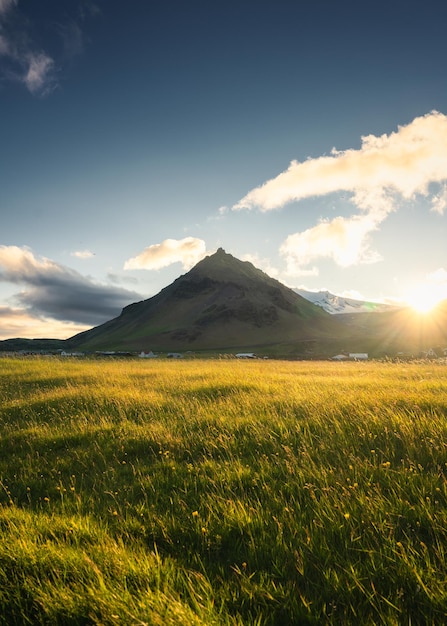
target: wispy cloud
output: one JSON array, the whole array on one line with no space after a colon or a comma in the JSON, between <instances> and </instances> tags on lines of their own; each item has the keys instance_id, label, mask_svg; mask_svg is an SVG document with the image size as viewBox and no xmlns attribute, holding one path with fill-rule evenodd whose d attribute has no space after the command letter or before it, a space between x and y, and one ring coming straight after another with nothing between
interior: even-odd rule
<instances>
[{"instance_id":1,"label":"wispy cloud","mask_svg":"<svg viewBox=\"0 0 447 626\"><path fill-rule=\"evenodd\" d=\"M0 75L3 79L22 84L34 95L41 96L47 95L57 87L59 73L63 64L84 51L84 38L82 24L86 19L100 13L96 3L81 2L72 7L72 16L64 9L63 14L56 2L53 20L45 26L56 35L53 42L53 52L41 49L34 39L31 25L22 14L21 9L22 4L17 0L0 0Z\"/></svg>"},{"instance_id":2,"label":"wispy cloud","mask_svg":"<svg viewBox=\"0 0 447 626\"><path fill-rule=\"evenodd\" d=\"M293 161L287 170L259 187L252 190L233 206L233 210L260 208L261 212L277 209L291 202L342 191L350 194L350 201L360 213L349 218L338 217L331 221L323 222L306 231L288 236L281 249L290 267L304 265L318 257L329 257L341 265L379 260L380 256L369 248L368 237L403 200L412 200L418 195L428 196L430 192L429 186L433 183L443 184L447 179L447 116L435 111L424 116L416 118L408 125L399 127L396 132L379 136L369 135L362 138L361 149L341 151L332 149L331 156L324 156L302 162ZM432 200L432 209L442 215L447 204L447 193L444 187L442 192Z\"/></svg>"},{"instance_id":3,"label":"wispy cloud","mask_svg":"<svg viewBox=\"0 0 447 626\"><path fill-rule=\"evenodd\" d=\"M72 20L66 23L58 23L55 27L61 38L64 51L64 57L67 59L71 59L83 53L84 49L84 37L82 29L76 21Z\"/></svg>"},{"instance_id":4,"label":"wispy cloud","mask_svg":"<svg viewBox=\"0 0 447 626\"><path fill-rule=\"evenodd\" d=\"M36 53L32 52L27 54L24 58L27 70L23 77L23 82L32 94L41 94L48 93L53 87L55 83L54 70L55 65L53 59L44 53Z\"/></svg>"},{"instance_id":5,"label":"wispy cloud","mask_svg":"<svg viewBox=\"0 0 447 626\"><path fill-rule=\"evenodd\" d=\"M78 251L71 252L71 256L81 259L87 259L91 258L95 256L94 253L89 250L82 250Z\"/></svg>"},{"instance_id":6,"label":"wispy cloud","mask_svg":"<svg viewBox=\"0 0 447 626\"><path fill-rule=\"evenodd\" d=\"M145 269L148 270L157 270L175 263L180 262L185 269L189 269L199 261L206 256L206 245L204 241L200 239L192 237L187 237L181 240L169 239L165 239L162 243L154 244L144 249L141 253L125 262L124 267L125 270Z\"/></svg>"},{"instance_id":7,"label":"wispy cloud","mask_svg":"<svg viewBox=\"0 0 447 626\"><path fill-rule=\"evenodd\" d=\"M12 7L17 5L18 0L0 0L0 15L5 13L12 8Z\"/></svg>"},{"instance_id":8,"label":"wispy cloud","mask_svg":"<svg viewBox=\"0 0 447 626\"><path fill-rule=\"evenodd\" d=\"M104 322L118 315L124 306L141 299L141 294L114 286L99 284L71 269L58 264L48 258L37 258L30 249L13 246L0 246L0 281L22 286L23 290L14 296L14 300L26 313L40 318L44 317L93 326Z\"/></svg>"},{"instance_id":9,"label":"wispy cloud","mask_svg":"<svg viewBox=\"0 0 447 626\"><path fill-rule=\"evenodd\" d=\"M53 89L56 83L55 76L55 63L52 57L48 54L34 46L28 34L23 32L23 21L21 27L17 26L18 20L10 20L18 5L18 1L8 0L0 0L0 58L7 61L7 65L2 64L0 68L1 74L8 79L24 84L33 95L44 95Z\"/></svg>"}]
</instances>

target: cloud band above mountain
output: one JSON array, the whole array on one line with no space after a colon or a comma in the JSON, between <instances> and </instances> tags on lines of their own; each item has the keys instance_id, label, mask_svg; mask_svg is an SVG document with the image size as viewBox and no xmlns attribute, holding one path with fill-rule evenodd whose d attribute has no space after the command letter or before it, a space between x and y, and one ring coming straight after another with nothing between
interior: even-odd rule
<instances>
[{"instance_id":1,"label":"cloud band above mountain","mask_svg":"<svg viewBox=\"0 0 447 626\"><path fill-rule=\"evenodd\" d=\"M206 245L204 241L200 239L192 237L187 237L181 240L167 239L161 243L152 245L146 248L138 255L126 261L124 265L124 270L133 270L137 269L156 270L166 267L174 263L180 262L185 269L189 269L199 261L206 255Z\"/></svg>"},{"instance_id":2,"label":"cloud band above mountain","mask_svg":"<svg viewBox=\"0 0 447 626\"><path fill-rule=\"evenodd\" d=\"M447 179L447 116L435 111L424 116L416 118L409 124L388 135L362 137L361 149L341 151L333 149L331 156L324 156L302 162L293 161L285 172L252 190L233 206L233 210L258 208L263 212L281 208L291 202L341 191L351 193L350 201L360 213L349 218L338 217L330 221L325 221L303 232L290 235L281 247L281 252L295 269L321 256L332 257L340 266L380 259L380 255L369 249L368 237L398 205L399 201L412 199L418 194L428 196L432 183L439 184L439 193L431 198L432 210L442 216L447 206L447 193L445 183Z\"/></svg>"},{"instance_id":3,"label":"cloud band above mountain","mask_svg":"<svg viewBox=\"0 0 447 626\"><path fill-rule=\"evenodd\" d=\"M425 116L416 118L409 125L399 127L397 132L378 137L371 135L362 138L362 147L358 150L332 151L332 156L326 156L301 162L293 161L287 170L244 196L233 208L238 209L258 207L263 211L279 208L290 202L343 190L355 193L354 202L359 208L370 209L367 192L379 189L397 192L407 199L417 193L426 194L430 183L435 182L444 182L447 178L447 116L437 112L433 112Z\"/></svg>"}]
</instances>

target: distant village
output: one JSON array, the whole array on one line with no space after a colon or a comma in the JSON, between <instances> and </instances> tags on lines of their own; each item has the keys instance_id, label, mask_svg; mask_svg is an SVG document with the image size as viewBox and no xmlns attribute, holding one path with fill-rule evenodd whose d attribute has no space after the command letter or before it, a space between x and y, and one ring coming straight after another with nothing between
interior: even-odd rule
<instances>
[{"instance_id":1,"label":"distant village","mask_svg":"<svg viewBox=\"0 0 447 626\"><path fill-rule=\"evenodd\" d=\"M391 355L387 357L396 360L434 360L447 358L447 347L445 348L429 349L415 354L410 352L398 351L395 355ZM369 359L368 353L342 353L331 357L331 361L364 361Z\"/></svg>"},{"instance_id":2,"label":"distant village","mask_svg":"<svg viewBox=\"0 0 447 626\"><path fill-rule=\"evenodd\" d=\"M151 350L138 352L124 351L100 351L90 352L43 349L25 349L13 351L0 351L1 356L49 356L65 358L115 358L168 359L173 360L187 358L200 358L204 355L199 351L173 352L163 352L155 353ZM416 354L409 352L400 351L393 355L388 355L378 360L386 359L396 361L429 360L447 360L447 348L439 348L422 351ZM220 353L216 351L216 355L206 354L211 358L233 358L243 360L252 359L287 358L287 360L314 360L314 358L301 356L287 357L260 355L254 352ZM356 362L374 360L367 352L343 352L330 357L326 360L338 362L351 361Z\"/></svg>"}]
</instances>

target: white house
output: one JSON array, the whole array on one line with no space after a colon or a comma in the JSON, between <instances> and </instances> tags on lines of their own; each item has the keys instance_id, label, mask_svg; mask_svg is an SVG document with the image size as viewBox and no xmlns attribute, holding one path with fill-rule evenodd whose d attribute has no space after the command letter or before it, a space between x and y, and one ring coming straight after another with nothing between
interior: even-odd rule
<instances>
[{"instance_id":1,"label":"white house","mask_svg":"<svg viewBox=\"0 0 447 626\"><path fill-rule=\"evenodd\" d=\"M140 358L155 358L159 355L154 354L152 351L146 352L142 351L139 355Z\"/></svg>"},{"instance_id":2,"label":"white house","mask_svg":"<svg viewBox=\"0 0 447 626\"><path fill-rule=\"evenodd\" d=\"M349 358L356 361L363 360L367 360L368 358L368 353L349 353Z\"/></svg>"},{"instance_id":3,"label":"white house","mask_svg":"<svg viewBox=\"0 0 447 626\"><path fill-rule=\"evenodd\" d=\"M433 359L437 358L438 356L434 349L432 348L429 349L429 350L425 352L424 357L430 359L430 358Z\"/></svg>"}]
</instances>

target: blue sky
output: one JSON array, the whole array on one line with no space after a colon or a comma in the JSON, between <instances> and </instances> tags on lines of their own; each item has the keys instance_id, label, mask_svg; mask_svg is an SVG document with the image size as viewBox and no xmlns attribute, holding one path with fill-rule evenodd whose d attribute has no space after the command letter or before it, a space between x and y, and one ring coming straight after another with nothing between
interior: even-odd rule
<instances>
[{"instance_id":1,"label":"blue sky","mask_svg":"<svg viewBox=\"0 0 447 626\"><path fill-rule=\"evenodd\" d=\"M357 2L262 0L127 2L112 0L0 0L0 127L1 149L0 188L0 337L67 337L116 316L124 305L150 297L219 247L254 264L290 286L380 300L447 296L447 71L446 5L442 2Z\"/></svg>"}]
</instances>

